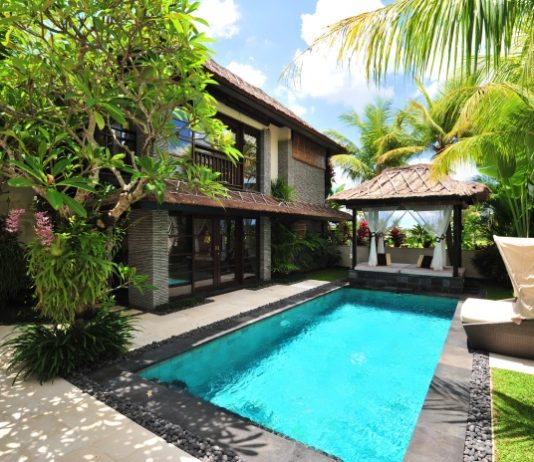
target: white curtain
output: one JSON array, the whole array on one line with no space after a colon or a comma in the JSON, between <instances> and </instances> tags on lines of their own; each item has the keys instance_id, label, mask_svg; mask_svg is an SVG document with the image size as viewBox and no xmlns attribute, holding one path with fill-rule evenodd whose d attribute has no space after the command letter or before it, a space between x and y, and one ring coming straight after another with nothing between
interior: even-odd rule
<instances>
[{"instance_id":1,"label":"white curtain","mask_svg":"<svg viewBox=\"0 0 534 462\"><path fill-rule=\"evenodd\" d=\"M443 270L446 260L446 243L445 241L447 229L450 223L450 220L453 207L451 206L442 206L437 209L431 210L411 210L410 213L416 221L428 231L436 237L436 242L433 254L432 264L431 267L435 270Z\"/></svg>"},{"instance_id":2,"label":"white curtain","mask_svg":"<svg viewBox=\"0 0 534 462\"><path fill-rule=\"evenodd\" d=\"M367 221L370 233L370 244L368 266L377 266L378 261L377 257L377 253L385 253L384 242L384 233L388 227L388 225L395 215L396 210L383 210L373 208L363 209L364 217Z\"/></svg>"}]
</instances>

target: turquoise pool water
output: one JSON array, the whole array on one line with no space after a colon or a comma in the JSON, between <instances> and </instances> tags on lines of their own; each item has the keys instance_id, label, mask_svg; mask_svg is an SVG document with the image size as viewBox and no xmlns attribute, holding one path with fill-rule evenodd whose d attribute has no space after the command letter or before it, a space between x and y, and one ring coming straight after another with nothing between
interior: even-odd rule
<instances>
[{"instance_id":1,"label":"turquoise pool water","mask_svg":"<svg viewBox=\"0 0 534 462\"><path fill-rule=\"evenodd\" d=\"M453 299L362 290L345 288L322 296L277 315L244 328L144 370L140 374L145 378L167 383L186 382L189 391L195 395L308 445L338 456L346 462L399 462L403 459L443 346L457 301Z\"/></svg>"}]
</instances>

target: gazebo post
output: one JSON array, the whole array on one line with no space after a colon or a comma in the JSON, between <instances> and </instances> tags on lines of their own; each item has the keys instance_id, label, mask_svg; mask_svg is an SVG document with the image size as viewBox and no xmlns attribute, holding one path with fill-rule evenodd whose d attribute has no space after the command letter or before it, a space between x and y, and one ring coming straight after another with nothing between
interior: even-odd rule
<instances>
[{"instance_id":1,"label":"gazebo post","mask_svg":"<svg viewBox=\"0 0 534 462\"><path fill-rule=\"evenodd\" d=\"M462 206L457 204L454 207L454 248L454 255L453 276L458 277L459 273L459 269L462 264Z\"/></svg>"},{"instance_id":2,"label":"gazebo post","mask_svg":"<svg viewBox=\"0 0 534 462\"><path fill-rule=\"evenodd\" d=\"M357 265L357 211L356 209L352 209L352 269L354 269Z\"/></svg>"}]
</instances>

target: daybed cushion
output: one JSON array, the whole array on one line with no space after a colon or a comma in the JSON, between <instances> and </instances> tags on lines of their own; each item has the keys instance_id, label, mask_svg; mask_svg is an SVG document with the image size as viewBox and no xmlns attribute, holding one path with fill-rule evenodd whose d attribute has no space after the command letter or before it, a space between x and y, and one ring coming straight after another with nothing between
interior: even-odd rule
<instances>
[{"instance_id":1,"label":"daybed cushion","mask_svg":"<svg viewBox=\"0 0 534 462\"><path fill-rule=\"evenodd\" d=\"M517 238L493 236L502 257L513 285L515 294L518 298L515 309L523 319L534 319L534 238Z\"/></svg>"},{"instance_id":2,"label":"daybed cushion","mask_svg":"<svg viewBox=\"0 0 534 462\"><path fill-rule=\"evenodd\" d=\"M502 322L517 322L518 316L514 309L514 305L513 301L498 301L474 298L468 298L463 302L461 310L461 319L463 323L480 323L489 322L493 323Z\"/></svg>"}]
</instances>

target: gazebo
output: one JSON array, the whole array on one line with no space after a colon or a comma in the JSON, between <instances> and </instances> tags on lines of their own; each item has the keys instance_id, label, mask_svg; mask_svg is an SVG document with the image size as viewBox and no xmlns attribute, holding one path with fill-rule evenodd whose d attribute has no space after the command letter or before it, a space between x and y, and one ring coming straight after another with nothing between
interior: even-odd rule
<instances>
[{"instance_id":1,"label":"gazebo","mask_svg":"<svg viewBox=\"0 0 534 462\"><path fill-rule=\"evenodd\" d=\"M457 181L447 176L437 180L432 177L429 163L412 165L387 169L374 178L364 182L358 186L333 195L328 199L352 209L353 224L352 267L349 276L351 284L369 287L383 287L386 280L388 287L423 290L452 291L461 290L463 286L462 253L462 209L476 202L488 199L490 192L486 185L476 182ZM435 239L435 246L429 269L422 268L415 264L387 264L387 260L380 255L385 254L384 234L390 227L401 220L408 213L416 222L424 227ZM370 238L369 258L367 264L357 265L357 214L361 210L369 224ZM452 267L446 266L447 258L446 244L448 232L453 244L449 250ZM381 277L377 279L377 272L381 273Z\"/></svg>"}]
</instances>

